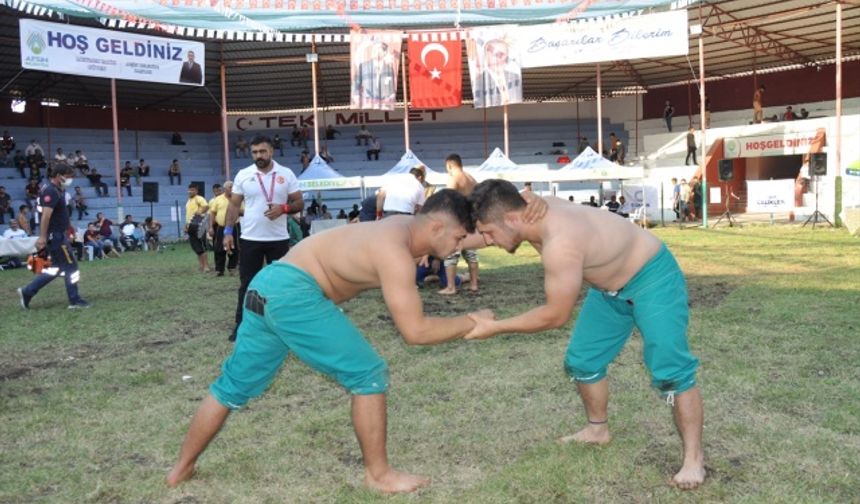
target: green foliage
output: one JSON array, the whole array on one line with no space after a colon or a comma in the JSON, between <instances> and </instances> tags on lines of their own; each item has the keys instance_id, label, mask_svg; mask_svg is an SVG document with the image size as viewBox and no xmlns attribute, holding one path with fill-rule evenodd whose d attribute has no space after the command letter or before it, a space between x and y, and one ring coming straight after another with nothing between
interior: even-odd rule
<instances>
[{"instance_id":1,"label":"green foliage","mask_svg":"<svg viewBox=\"0 0 860 504\"><path fill-rule=\"evenodd\" d=\"M702 362L700 377L706 408L705 445L709 478L702 489L686 495L664 484L679 467L681 447L668 410L651 388L641 360L641 340L634 336L610 370L612 444L601 448L557 445L555 440L579 428L584 420L581 405L561 366L571 327L532 335L508 335L481 342L455 342L434 347L409 347L399 338L378 291L368 292L342 306L391 366L392 386L389 395L389 454L395 467L432 476L434 484L418 493L422 501L483 503L654 502L856 502L860 464L860 382L857 308L860 304L860 244L841 230L786 227L748 227L716 230L666 228L654 230L674 251L688 278L692 311L690 345ZM382 497L362 487L361 456L350 425L348 396L334 384L291 357L265 395L234 415L201 459L197 478L176 490L166 489L162 480L173 463L191 416L232 347L225 340L231 329L238 279L199 274L193 253L182 245L161 254L128 253L122 258L82 264L81 291L94 308L68 312L60 280L34 298L30 312L19 308L15 290L33 277L23 270L0 273L0 404L0 503L79 502L259 503L264 502L415 502L415 496ZM422 292L428 314L459 314L486 306L507 317L542 302L542 270L535 250L524 246L515 257L498 250L481 251L481 294L442 298L430 283Z\"/></svg>"}]
</instances>

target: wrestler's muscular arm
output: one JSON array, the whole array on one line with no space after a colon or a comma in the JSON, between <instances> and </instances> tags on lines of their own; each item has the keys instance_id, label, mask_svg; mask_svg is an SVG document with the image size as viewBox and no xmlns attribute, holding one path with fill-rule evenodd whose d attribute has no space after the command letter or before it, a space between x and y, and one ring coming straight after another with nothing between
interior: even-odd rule
<instances>
[{"instance_id":1,"label":"wrestler's muscular arm","mask_svg":"<svg viewBox=\"0 0 860 504\"><path fill-rule=\"evenodd\" d=\"M531 333L563 326L568 320L581 288L583 275L582 257L580 253L557 238L553 241L545 241L541 259L544 266L546 304L509 318L498 320L486 320L475 316L476 326L465 339L484 339L502 333Z\"/></svg>"},{"instance_id":2,"label":"wrestler's muscular arm","mask_svg":"<svg viewBox=\"0 0 860 504\"><path fill-rule=\"evenodd\" d=\"M415 262L406 249L402 250L391 250L380 254L375 258L379 273L383 296L396 326L406 343L413 345L432 345L461 338L474 327L475 323L469 316L464 315L456 317L429 317L424 314L422 300L415 286ZM490 317L491 313L485 313L484 316Z\"/></svg>"}]
</instances>

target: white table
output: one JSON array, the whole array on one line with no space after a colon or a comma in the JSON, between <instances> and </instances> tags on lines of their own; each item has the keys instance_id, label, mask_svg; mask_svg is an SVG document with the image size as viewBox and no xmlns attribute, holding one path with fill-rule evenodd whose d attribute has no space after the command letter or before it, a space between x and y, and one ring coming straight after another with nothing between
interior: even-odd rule
<instances>
[{"instance_id":1,"label":"white table","mask_svg":"<svg viewBox=\"0 0 860 504\"><path fill-rule=\"evenodd\" d=\"M22 238L12 239L0 238L0 256L25 256L35 252L35 244L39 237L29 237L27 238Z\"/></svg>"},{"instance_id":2,"label":"white table","mask_svg":"<svg viewBox=\"0 0 860 504\"><path fill-rule=\"evenodd\" d=\"M310 235L329 229L349 224L347 219L319 219L311 222Z\"/></svg>"}]
</instances>

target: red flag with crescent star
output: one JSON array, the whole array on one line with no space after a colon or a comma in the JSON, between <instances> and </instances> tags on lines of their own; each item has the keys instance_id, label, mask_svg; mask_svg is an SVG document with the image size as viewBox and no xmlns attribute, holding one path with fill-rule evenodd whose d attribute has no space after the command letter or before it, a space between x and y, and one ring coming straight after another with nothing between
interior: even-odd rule
<instances>
[{"instance_id":1,"label":"red flag with crescent star","mask_svg":"<svg viewBox=\"0 0 860 504\"><path fill-rule=\"evenodd\" d=\"M461 45L458 32L410 33L408 42L409 70L409 99L413 108L440 108L459 107L462 102L462 60Z\"/></svg>"}]
</instances>

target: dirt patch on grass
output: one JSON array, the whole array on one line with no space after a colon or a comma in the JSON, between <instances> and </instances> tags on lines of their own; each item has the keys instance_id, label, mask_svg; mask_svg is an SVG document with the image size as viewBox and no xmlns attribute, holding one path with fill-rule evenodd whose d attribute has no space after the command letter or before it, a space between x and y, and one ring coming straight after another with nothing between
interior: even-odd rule
<instances>
[{"instance_id":1,"label":"dirt patch on grass","mask_svg":"<svg viewBox=\"0 0 860 504\"><path fill-rule=\"evenodd\" d=\"M697 278L690 278L688 281L688 288L689 306L696 308L713 308L719 306L724 300L729 295L735 290L736 286L724 280L703 279Z\"/></svg>"}]
</instances>

